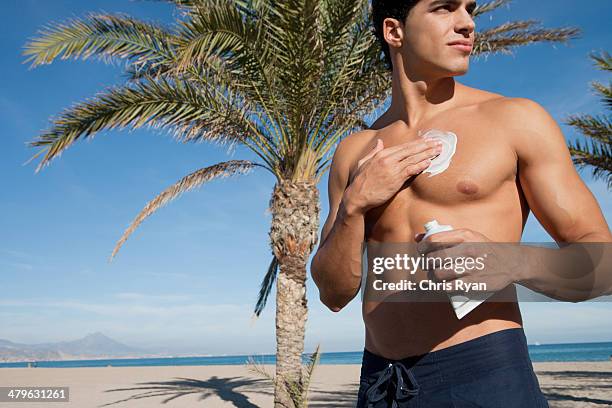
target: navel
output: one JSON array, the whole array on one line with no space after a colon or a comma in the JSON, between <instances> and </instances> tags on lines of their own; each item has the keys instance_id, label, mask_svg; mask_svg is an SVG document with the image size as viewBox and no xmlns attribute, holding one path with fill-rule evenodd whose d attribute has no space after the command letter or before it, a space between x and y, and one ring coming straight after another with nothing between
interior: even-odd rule
<instances>
[{"instance_id":1,"label":"navel","mask_svg":"<svg viewBox=\"0 0 612 408\"><path fill-rule=\"evenodd\" d=\"M468 195L473 195L477 193L479 189L477 184L474 183L474 182L462 180L463 181L458 182L456 186L457 190L461 193Z\"/></svg>"}]
</instances>

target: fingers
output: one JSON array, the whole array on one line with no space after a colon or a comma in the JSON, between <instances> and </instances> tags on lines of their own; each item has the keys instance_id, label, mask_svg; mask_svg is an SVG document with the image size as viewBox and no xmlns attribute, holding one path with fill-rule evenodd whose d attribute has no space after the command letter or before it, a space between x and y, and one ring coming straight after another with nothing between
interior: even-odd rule
<instances>
[{"instance_id":1,"label":"fingers","mask_svg":"<svg viewBox=\"0 0 612 408\"><path fill-rule=\"evenodd\" d=\"M357 169L364 164L378 153L380 158L388 158L389 161L401 161L417 154L421 154L429 158L433 158L441 152L441 144L438 140L422 139L414 140L387 148L385 148L381 139L377 139L377 143L371 152L358 161ZM412 164L416 164L424 160L423 156L420 156L416 159L411 161Z\"/></svg>"},{"instance_id":2,"label":"fingers","mask_svg":"<svg viewBox=\"0 0 612 408\"><path fill-rule=\"evenodd\" d=\"M433 149L429 149L421 153L416 154L405 159L399 162L400 168L403 170L408 170L411 166L415 166L419 167L426 165L428 166L431 162L440 152Z\"/></svg>"},{"instance_id":3,"label":"fingers","mask_svg":"<svg viewBox=\"0 0 612 408\"><path fill-rule=\"evenodd\" d=\"M376 156L397 168L398 174L402 174L403 177L407 178L420 173L428 168L431 164L431 160L441 153L442 147L440 142L436 140L426 139L422 139L414 140L384 149L384 145L381 139L377 139L375 147L368 154L358 161L357 169L359 169L366 163Z\"/></svg>"},{"instance_id":4,"label":"fingers","mask_svg":"<svg viewBox=\"0 0 612 408\"><path fill-rule=\"evenodd\" d=\"M386 149L381 153L381 157L389 157L389 159L399 161L416 154L441 146L440 142L436 140L426 139L422 139L420 140L415 140L405 143L394 146Z\"/></svg>"},{"instance_id":5,"label":"fingers","mask_svg":"<svg viewBox=\"0 0 612 408\"><path fill-rule=\"evenodd\" d=\"M406 176L406 178L419 173L428 168L433 158L440 154L442 148L440 142L433 140L415 140L388 148L383 148L382 140L378 139L376 148L358 162L358 169L376 155L380 159L396 168L398 173Z\"/></svg>"},{"instance_id":6,"label":"fingers","mask_svg":"<svg viewBox=\"0 0 612 408\"><path fill-rule=\"evenodd\" d=\"M451 269L438 268L431 271L433 276L439 281L444 281L444 280L448 281L456 279L462 276Z\"/></svg>"},{"instance_id":7,"label":"fingers","mask_svg":"<svg viewBox=\"0 0 612 408\"><path fill-rule=\"evenodd\" d=\"M425 159L425 160L414 164L410 163L406 164L402 169L401 173L405 179L417 174L421 173L429 167L431 163L431 159Z\"/></svg>"},{"instance_id":8,"label":"fingers","mask_svg":"<svg viewBox=\"0 0 612 408\"><path fill-rule=\"evenodd\" d=\"M417 153L410 154L409 147L403 151L398 152L392 156L396 158L401 157L399 164L400 170L404 177L408 178L414 175L421 173L429 167L433 159L441 153L441 146L427 147L424 150L422 146L417 146L412 149Z\"/></svg>"},{"instance_id":9,"label":"fingers","mask_svg":"<svg viewBox=\"0 0 612 408\"><path fill-rule=\"evenodd\" d=\"M421 254L430 254L433 252L438 252L438 257L443 257L444 250L455 247L460 244L456 242L446 242L432 241L430 237L429 239L422 239L418 242L416 247L417 251Z\"/></svg>"}]
</instances>

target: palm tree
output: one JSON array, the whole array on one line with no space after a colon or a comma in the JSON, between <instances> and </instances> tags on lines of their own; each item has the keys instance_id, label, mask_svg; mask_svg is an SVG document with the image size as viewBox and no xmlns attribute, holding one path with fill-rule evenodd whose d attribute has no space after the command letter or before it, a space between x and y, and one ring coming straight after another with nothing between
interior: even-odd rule
<instances>
[{"instance_id":1,"label":"palm tree","mask_svg":"<svg viewBox=\"0 0 612 408\"><path fill-rule=\"evenodd\" d=\"M379 46L371 32L368 0L166 0L175 3L179 10L176 23L169 28L123 15L95 14L46 27L27 43L24 53L33 66L50 63L57 59L98 57L105 61L125 60L127 79L124 85L108 89L89 99L65 110L29 146L41 148L31 159L42 155L37 172L78 140L91 139L102 130L151 126L167 129L181 142L205 141L244 146L257 156L257 161L229 160L196 170L168 188L147 204L118 241L111 258L144 219L181 194L215 178L248 172L256 167L273 173L276 181L270 201L272 220L269 234L272 251L272 260L263 280L254 314L259 317L276 280L276 357L275 406L299 406L301 398L293 398L288 391L289 385L302 384L302 356L307 315L306 283L308 258L317 243L320 213L318 183L329 167L335 144L350 132L366 127L364 116L380 107L390 95L390 76ZM579 34L576 28L542 29L533 21L508 23L478 34L474 54L510 53L514 47L541 41L564 42ZM475 14L479 16L505 5L510 0L498 0L480 5Z\"/></svg>"},{"instance_id":2,"label":"palm tree","mask_svg":"<svg viewBox=\"0 0 612 408\"><path fill-rule=\"evenodd\" d=\"M584 144L577 140L569 145L570 152L574 163L578 168L592 167L593 178L606 180L608 189L612 189L612 121L609 113L601 115L571 115L566 120L566 124L574 127L578 130L589 140L590 144ZM612 108L612 83L605 85L595 81L591 85L596 94L600 96L608 111ZM598 68L608 72L612 71L612 59L607 51L600 54L591 53L590 57Z\"/></svg>"}]
</instances>

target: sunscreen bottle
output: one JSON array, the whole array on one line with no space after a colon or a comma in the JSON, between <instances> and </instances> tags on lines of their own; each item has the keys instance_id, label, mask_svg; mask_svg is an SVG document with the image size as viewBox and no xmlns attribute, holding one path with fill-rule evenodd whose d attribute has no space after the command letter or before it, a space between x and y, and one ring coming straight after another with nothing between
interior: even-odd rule
<instances>
[{"instance_id":1,"label":"sunscreen bottle","mask_svg":"<svg viewBox=\"0 0 612 408\"><path fill-rule=\"evenodd\" d=\"M478 299L470 299L469 297L462 295L449 295L453 308L458 319L462 318L491 296L494 293L486 293ZM424 224L425 232L424 239L433 234L440 232L450 231L454 228L450 225L440 225L437 220L434 219Z\"/></svg>"},{"instance_id":2,"label":"sunscreen bottle","mask_svg":"<svg viewBox=\"0 0 612 408\"><path fill-rule=\"evenodd\" d=\"M431 235L435 233L449 231L453 230L452 226L450 225L440 225L437 220L434 219L424 224L425 231L426 233L424 237L422 238L424 239Z\"/></svg>"}]
</instances>

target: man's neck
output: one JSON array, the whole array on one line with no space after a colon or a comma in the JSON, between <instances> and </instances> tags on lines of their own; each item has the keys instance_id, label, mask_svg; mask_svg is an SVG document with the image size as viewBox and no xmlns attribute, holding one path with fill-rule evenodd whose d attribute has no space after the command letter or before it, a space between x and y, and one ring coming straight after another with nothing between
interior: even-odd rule
<instances>
[{"instance_id":1,"label":"man's neck","mask_svg":"<svg viewBox=\"0 0 612 408\"><path fill-rule=\"evenodd\" d=\"M392 101L390 106L386 113L395 121L400 120L404 122L409 128L414 128L418 127L420 123L449 108L456 103L456 91L461 85L455 82L454 77L430 78L410 78L404 73L398 74L394 73L392 84Z\"/></svg>"}]
</instances>

